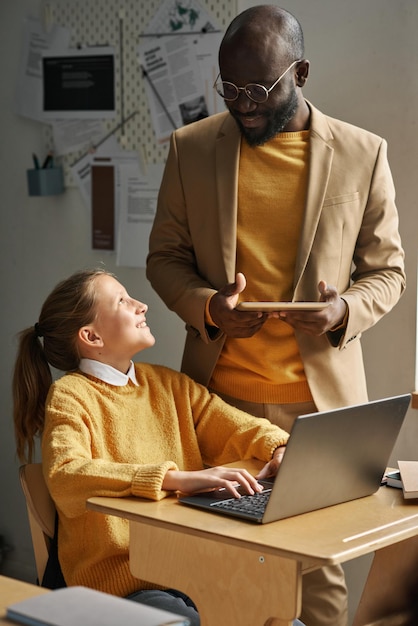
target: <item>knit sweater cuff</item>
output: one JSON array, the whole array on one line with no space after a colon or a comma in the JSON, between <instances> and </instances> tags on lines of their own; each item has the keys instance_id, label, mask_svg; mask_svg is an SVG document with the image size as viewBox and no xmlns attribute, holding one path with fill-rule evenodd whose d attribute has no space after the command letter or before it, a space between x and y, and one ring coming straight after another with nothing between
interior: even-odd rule
<instances>
[{"instance_id":1,"label":"knit sweater cuff","mask_svg":"<svg viewBox=\"0 0 418 626\"><path fill-rule=\"evenodd\" d=\"M132 482L132 492L134 496L148 498L154 500L159 500L171 494L170 492L162 490L162 484L167 471L172 470L178 470L178 466L173 461L167 461L159 465L141 466L140 470L135 475Z\"/></svg>"},{"instance_id":2,"label":"knit sweater cuff","mask_svg":"<svg viewBox=\"0 0 418 626\"><path fill-rule=\"evenodd\" d=\"M270 449L270 459L273 458L274 453L276 449L282 447L286 447L287 444L290 436L289 435L285 436L285 434L280 441L280 442L275 441L275 442L271 444ZM285 432L284 430L283 433Z\"/></svg>"}]
</instances>

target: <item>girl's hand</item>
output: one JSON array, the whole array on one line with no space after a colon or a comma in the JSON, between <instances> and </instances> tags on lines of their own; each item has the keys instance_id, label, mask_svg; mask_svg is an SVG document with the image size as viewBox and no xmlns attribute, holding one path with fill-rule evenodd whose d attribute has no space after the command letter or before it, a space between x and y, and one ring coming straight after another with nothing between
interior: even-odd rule
<instances>
[{"instance_id":1,"label":"girl's hand","mask_svg":"<svg viewBox=\"0 0 418 626\"><path fill-rule=\"evenodd\" d=\"M233 467L229 468L220 466L197 471L185 471L169 470L165 475L162 486L162 490L175 491L180 491L183 493L194 493L205 492L223 488L230 492L233 496L237 498L241 497L236 487L240 486L245 493L253 495L256 492L260 492L263 488L251 474L246 470Z\"/></svg>"},{"instance_id":2,"label":"girl's hand","mask_svg":"<svg viewBox=\"0 0 418 626\"><path fill-rule=\"evenodd\" d=\"M283 458L286 448L285 446L281 446L276 449L273 454L272 460L266 464L258 474L257 473L256 479L260 480L270 478L276 476L278 470Z\"/></svg>"}]
</instances>

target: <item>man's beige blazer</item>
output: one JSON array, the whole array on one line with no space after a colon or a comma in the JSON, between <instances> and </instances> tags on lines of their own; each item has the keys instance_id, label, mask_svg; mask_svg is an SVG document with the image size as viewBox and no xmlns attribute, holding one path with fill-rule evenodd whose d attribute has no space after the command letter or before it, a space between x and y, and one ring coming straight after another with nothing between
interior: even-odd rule
<instances>
[{"instance_id":1,"label":"man's beige blazer","mask_svg":"<svg viewBox=\"0 0 418 626\"><path fill-rule=\"evenodd\" d=\"M371 133L324 115L311 104L309 179L304 221L300 238L294 280L294 300L318 300L318 284L321 279L335 286L350 308L345 333L337 332L318 337L296 334L308 382L318 411L368 401L360 338L362 333L372 326L396 304L405 286L404 257L399 234L394 187L387 159L386 141ZM147 273L153 287L169 308L176 312L186 323L187 335L181 370L207 386L226 337L218 329L205 326L204 313L206 300L212 293L235 279L237 204L237 185L241 136L232 117L226 111L177 130L173 135L159 197L157 213L150 239Z\"/></svg>"}]
</instances>

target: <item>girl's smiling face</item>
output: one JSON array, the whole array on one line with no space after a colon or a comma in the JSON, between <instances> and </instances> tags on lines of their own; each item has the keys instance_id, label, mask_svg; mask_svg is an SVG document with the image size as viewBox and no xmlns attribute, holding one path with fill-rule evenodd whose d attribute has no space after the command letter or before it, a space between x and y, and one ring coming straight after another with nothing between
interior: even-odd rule
<instances>
[{"instance_id":1,"label":"girl's smiling face","mask_svg":"<svg viewBox=\"0 0 418 626\"><path fill-rule=\"evenodd\" d=\"M125 373L129 368L131 359L137 352L154 345L155 339L146 322L147 305L130 297L125 288L114 277L104 274L95 279L96 316L94 322L79 332L85 337L89 336L90 349L88 354L81 348L84 356L106 363Z\"/></svg>"}]
</instances>

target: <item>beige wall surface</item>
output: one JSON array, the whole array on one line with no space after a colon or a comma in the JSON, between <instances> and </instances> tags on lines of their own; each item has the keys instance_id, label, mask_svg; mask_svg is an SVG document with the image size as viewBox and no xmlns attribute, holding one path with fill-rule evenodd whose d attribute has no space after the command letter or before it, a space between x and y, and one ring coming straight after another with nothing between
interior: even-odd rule
<instances>
[{"instance_id":1,"label":"beige wall surface","mask_svg":"<svg viewBox=\"0 0 418 626\"><path fill-rule=\"evenodd\" d=\"M31 167L31 153L44 153L43 133L37 122L17 116L14 111L14 96L21 49L22 20L29 15L40 16L42 0L1 0L0 5L0 125L1 129L0 210L1 323L0 384L1 421L0 432L0 533L12 548L1 565L3 573L33 581L34 567L24 502L18 483L18 462L15 456L12 423L11 376L16 347L15 333L35 322L45 296L57 282L77 269L102 263L116 273L131 293L150 305L148 319L158 344L140 358L179 368L184 337L183 324L163 305L146 280L144 270L116 267L114 254L92 251L90 245L90 217L76 188L68 188L62 196L43 198L28 198L26 183L26 169ZM418 80L415 68L418 51L416 28L418 21L418 3L413 0L285 0L280 4L299 17L305 32L307 57L311 62L311 74L304 93L323 112L368 129L386 138L397 194L401 233L406 253L407 291L395 309L363 338L364 353L371 399L413 391L415 375L416 281L418 148L417 135ZM393 460L418 458L418 412L411 409L393 454ZM238 11L261 2L237 2Z\"/></svg>"}]
</instances>

